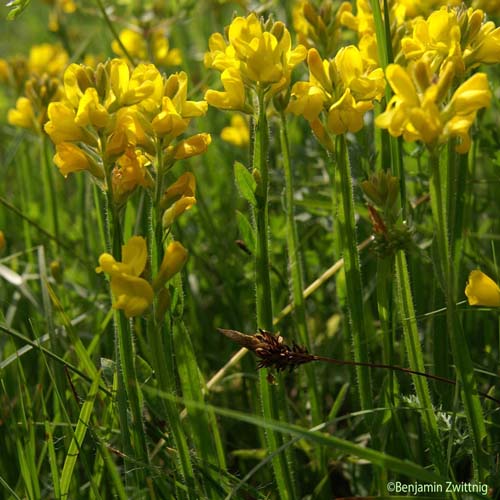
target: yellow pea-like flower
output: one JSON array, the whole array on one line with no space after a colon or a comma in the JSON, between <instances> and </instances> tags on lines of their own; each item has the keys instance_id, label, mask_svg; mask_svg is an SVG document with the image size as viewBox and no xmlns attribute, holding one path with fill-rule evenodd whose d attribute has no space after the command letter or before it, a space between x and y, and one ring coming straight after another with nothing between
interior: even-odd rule
<instances>
[{"instance_id":1,"label":"yellow pea-like flower","mask_svg":"<svg viewBox=\"0 0 500 500\"><path fill-rule=\"evenodd\" d=\"M205 153L211 143L211 138L210 134L206 133L199 133L201 134L196 134L178 143L173 150L173 155L174 159L178 160L185 159Z\"/></svg>"},{"instance_id":2,"label":"yellow pea-like flower","mask_svg":"<svg viewBox=\"0 0 500 500\"><path fill-rule=\"evenodd\" d=\"M32 104L28 98L24 97L19 97L16 102L16 108L8 111L7 119L9 124L20 127L25 128L32 129L36 128L36 119Z\"/></svg>"},{"instance_id":3,"label":"yellow pea-like flower","mask_svg":"<svg viewBox=\"0 0 500 500\"><path fill-rule=\"evenodd\" d=\"M152 64L139 64L131 73L129 67L125 61L121 59L112 59L110 67L110 85L118 103L121 106L128 106L140 103L144 107L149 110L159 102L163 91L163 83L162 78L157 68Z\"/></svg>"},{"instance_id":4,"label":"yellow pea-like flower","mask_svg":"<svg viewBox=\"0 0 500 500\"><path fill-rule=\"evenodd\" d=\"M222 72L221 81L225 91L216 91L210 88L205 94L205 101L212 106L222 109L231 110L239 110L244 111L246 104L246 93L244 84L239 71L235 68L227 68Z\"/></svg>"},{"instance_id":5,"label":"yellow pea-like flower","mask_svg":"<svg viewBox=\"0 0 500 500\"><path fill-rule=\"evenodd\" d=\"M75 119L75 123L80 126L84 127L88 125L91 125L99 129L106 127L110 120L110 115L104 106L100 104L96 88L87 88L79 101L78 108Z\"/></svg>"},{"instance_id":6,"label":"yellow pea-like flower","mask_svg":"<svg viewBox=\"0 0 500 500\"><path fill-rule=\"evenodd\" d=\"M162 227L167 230L179 216L196 204L195 192L196 188L196 181L194 176L191 172L186 172L180 176L179 179L166 190L160 202L160 206L163 208L168 207L165 211L162 217Z\"/></svg>"},{"instance_id":7,"label":"yellow pea-like flower","mask_svg":"<svg viewBox=\"0 0 500 500\"><path fill-rule=\"evenodd\" d=\"M467 298L470 306L500 307L500 287L488 276L479 270L474 270L470 273L467 285L465 289L465 294Z\"/></svg>"},{"instance_id":8,"label":"yellow pea-like flower","mask_svg":"<svg viewBox=\"0 0 500 500\"><path fill-rule=\"evenodd\" d=\"M223 128L220 135L223 140L230 143L236 146L243 147L247 146L250 141L250 132L248 124L244 117L239 114L234 114L231 118L230 126Z\"/></svg>"},{"instance_id":9,"label":"yellow pea-like flower","mask_svg":"<svg viewBox=\"0 0 500 500\"><path fill-rule=\"evenodd\" d=\"M133 236L122 248L122 262L116 261L113 256L107 253L102 254L99 259L99 265L96 269L97 273L104 272L110 275L111 279L111 289L116 301L112 304L114 309L123 309L126 316L131 317L143 314L153 302L154 294L152 287L146 280L140 277L147 263L147 248L145 239L139 236Z\"/></svg>"},{"instance_id":10,"label":"yellow pea-like flower","mask_svg":"<svg viewBox=\"0 0 500 500\"><path fill-rule=\"evenodd\" d=\"M103 179L105 176L102 166L98 165L94 159L90 157L87 153L74 144L69 142L63 142L56 145L56 153L53 160L63 176L67 177L69 173L77 172L86 170L99 179Z\"/></svg>"},{"instance_id":11,"label":"yellow pea-like flower","mask_svg":"<svg viewBox=\"0 0 500 500\"><path fill-rule=\"evenodd\" d=\"M176 274L181 270L188 258L188 252L184 246L180 242L174 241L168 245L166 250L157 276L153 284L154 290L159 290Z\"/></svg>"},{"instance_id":12,"label":"yellow pea-like flower","mask_svg":"<svg viewBox=\"0 0 500 500\"><path fill-rule=\"evenodd\" d=\"M82 141L92 145L97 145L96 139L83 128L76 123L76 114L74 109L62 102L51 102L48 107L48 115L49 121L45 124L44 129L56 145L62 142Z\"/></svg>"},{"instance_id":13,"label":"yellow pea-like flower","mask_svg":"<svg viewBox=\"0 0 500 500\"><path fill-rule=\"evenodd\" d=\"M30 72L39 75L47 73L51 76L59 76L65 69L68 63L69 55L61 46L47 43L36 45L31 47L28 59L28 65Z\"/></svg>"}]
</instances>

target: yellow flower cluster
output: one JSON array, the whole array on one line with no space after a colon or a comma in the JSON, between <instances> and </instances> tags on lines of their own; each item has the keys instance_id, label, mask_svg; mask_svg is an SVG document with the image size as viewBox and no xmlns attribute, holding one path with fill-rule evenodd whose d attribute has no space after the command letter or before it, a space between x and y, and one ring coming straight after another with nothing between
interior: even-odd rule
<instances>
[{"instance_id":1,"label":"yellow flower cluster","mask_svg":"<svg viewBox=\"0 0 500 500\"><path fill-rule=\"evenodd\" d=\"M164 30L160 28L149 30L139 30L125 29L120 32L119 38L129 55L137 61L146 61L151 60L154 64L164 66L179 66L182 62L181 53L179 49L171 49ZM115 54L121 57L126 56L117 40L112 41L112 49Z\"/></svg>"},{"instance_id":2,"label":"yellow flower cluster","mask_svg":"<svg viewBox=\"0 0 500 500\"><path fill-rule=\"evenodd\" d=\"M303 115L310 123L319 140L329 149L328 138L328 133L341 134L348 132L358 132L363 126L363 117L365 112L373 108L373 101L380 99L384 91L385 83L383 72L380 68L369 69L358 48L352 45L340 49L333 60L322 60L316 49L310 49L307 58L310 76L308 82L297 82L292 89L292 99L287 110L297 115Z\"/></svg>"},{"instance_id":3,"label":"yellow flower cluster","mask_svg":"<svg viewBox=\"0 0 500 500\"><path fill-rule=\"evenodd\" d=\"M349 3L345 2L336 10L332 0L323 0L318 4L310 0L298 0L294 5L292 11L292 16L293 26L297 36L297 42L308 48L316 48L322 56L328 58L333 56L337 49L339 42L341 19L343 13L347 11L351 12L352 7Z\"/></svg>"},{"instance_id":4,"label":"yellow flower cluster","mask_svg":"<svg viewBox=\"0 0 500 500\"><path fill-rule=\"evenodd\" d=\"M45 44L35 45L31 47L28 57L14 57L7 60L0 58L0 81L14 90L17 95L25 94L17 98L15 108L9 110L7 118L9 124L31 130L40 134L47 117L47 108L49 103L61 99L63 92L60 79L70 57L60 45Z\"/></svg>"},{"instance_id":5,"label":"yellow flower cluster","mask_svg":"<svg viewBox=\"0 0 500 500\"><path fill-rule=\"evenodd\" d=\"M496 28L492 21L486 21L485 13L481 10L443 7L433 13L426 19L418 18L414 21L411 36L404 37L401 41L402 52L407 60L416 60L422 58L428 61L435 72L446 62L451 60L455 65L457 71L463 72L480 64L491 64L500 62L500 28Z\"/></svg>"},{"instance_id":6,"label":"yellow flower cluster","mask_svg":"<svg viewBox=\"0 0 500 500\"><path fill-rule=\"evenodd\" d=\"M139 236L133 236L122 248L122 262L117 261L110 253L103 253L99 259L99 265L95 271L99 273L104 272L111 277L111 289L115 298L113 308L122 309L127 317L142 315L152 304L154 297L154 291L162 289L167 282L177 273L181 270L187 259L187 250L178 242L171 242L166 250L159 272L152 285L145 278L141 277L145 269L148 258L147 246L145 239Z\"/></svg>"},{"instance_id":7,"label":"yellow flower cluster","mask_svg":"<svg viewBox=\"0 0 500 500\"><path fill-rule=\"evenodd\" d=\"M478 72L455 88L455 80L462 79L466 71L482 63L490 64L500 62L500 30L491 22L485 22L484 12L480 10L442 7L427 18L417 18L413 23L412 34L401 39L401 54L407 62L406 66L389 65L386 71L386 77L395 94L388 104L386 111L377 118L376 123L379 127L388 129L393 136L402 136L409 141L420 140L432 149L454 137L459 139L456 149L459 153L466 153L470 147L469 130L475 119L478 110L489 106L491 95L486 74Z\"/></svg>"},{"instance_id":8,"label":"yellow flower cluster","mask_svg":"<svg viewBox=\"0 0 500 500\"><path fill-rule=\"evenodd\" d=\"M432 149L454 137L460 140L455 149L460 153L466 153L470 147L469 129L474 121L478 110L488 106L491 98L487 77L484 73L477 73L457 88L449 100L447 96L454 77L454 66L452 62L447 63L436 79L428 62L422 59L409 65L407 69L395 64L389 65L386 71L386 76L395 94L388 104L386 111L376 118L376 126L387 129L392 136L401 136L408 141L420 140Z\"/></svg>"},{"instance_id":9,"label":"yellow flower cluster","mask_svg":"<svg viewBox=\"0 0 500 500\"><path fill-rule=\"evenodd\" d=\"M204 101L196 102L187 99L188 76L183 72L172 74L167 78L162 76L153 64L140 64L132 70L123 59L114 59L105 64L99 64L95 70L87 66L71 64L64 73L64 100L49 104L48 113L49 120L45 126L45 130L56 146L55 162L63 175L86 169L95 177L104 181L107 177L107 169L114 165L112 184L114 201L120 206L137 185L148 187L153 184L148 167L159 150L163 152L163 164L158 166L160 175L177 160L203 153L210 142L210 134L198 134L180 141L176 141L187 129L192 118L204 115L208 106Z\"/></svg>"},{"instance_id":10,"label":"yellow flower cluster","mask_svg":"<svg viewBox=\"0 0 500 500\"><path fill-rule=\"evenodd\" d=\"M277 22L264 26L253 12L246 17L236 17L227 30L228 41L219 33L212 34L209 40L209 51L205 55L204 61L207 68L213 68L221 72L221 81L225 91L208 90L205 95L206 102L217 108L252 112L252 102L248 96L248 90L252 89L264 92L270 97L287 88L290 83L291 73L294 67L306 58L306 49L301 44L292 50L290 34L282 22Z\"/></svg>"}]
</instances>

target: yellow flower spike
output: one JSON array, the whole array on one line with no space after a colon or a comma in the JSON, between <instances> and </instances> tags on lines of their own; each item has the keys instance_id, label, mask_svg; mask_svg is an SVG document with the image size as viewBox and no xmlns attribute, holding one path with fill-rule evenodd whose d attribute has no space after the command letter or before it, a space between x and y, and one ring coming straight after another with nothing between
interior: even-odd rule
<instances>
[{"instance_id":1,"label":"yellow flower spike","mask_svg":"<svg viewBox=\"0 0 500 500\"><path fill-rule=\"evenodd\" d=\"M70 173L87 170L94 176L102 180L105 176L103 168L95 162L92 158L76 145L68 142L63 142L56 145L56 153L53 159L54 163L59 169L61 174L65 177Z\"/></svg>"},{"instance_id":2,"label":"yellow flower spike","mask_svg":"<svg viewBox=\"0 0 500 500\"><path fill-rule=\"evenodd\" d=\"M244 117L239 114L234 114L231 118L230 126L223 128L220 135L223 140L233 145L240 147L244 147L248 145L250 141L250 133L248 124Z\"/></svg>"},{"instance_id":3,"label":"yellow flower spike","mask_svg":"<svg viewBox=\"0 0 500 500\"><path fill-rule=\"evenodd\" d=\"M247 111L245 86L242 80L240 72L234 68L226 68L221 75L221 80L225 91L223 92L210 89L205 93L205 100L210 105L221 109L232 110Z\"/></svg>"},{"instance_id":4,"label":"yellow flower spike","mask_svg":"<svg viewBox=\"0 0 500 500\"><path fill-rule=\"evenodd\" d=\"M176 145L173 152L173 156L175 160L187 159L188 158L205 153L207 150L211 142L211 138L210 134L206 133L201 133L192 136L187 139L182 141Z\"/></svg>"},{"instance_id":5,"label":"yellow flower spike","mask_svg":"<svg viewBox=\"0 0 500 500\"><path fill-rule=\"evenodd\" d=\"M99 129L107 126L110 120L110 115L104 106L99 103L99 99L97 91L95 88L87 88L79 102L78 109L75 119L75 123L80 126L84 127L88 125L91 125Z\"/></svg>"},{"instance_id":6,"label":"yellow flower spike","mask_svg":"<svg viewBox=\"0 0 500 500\"><path fill-rule=\"evenodd\" d=\"M166 282L167 282L176 274L181 270L188 258L188 252L180 242L174 241L167 246L158 274L154 280L153 287L155 291L162 289Z\"/></svg>"},{"instance_id":7,"label":"yellow flower spike","mask_svg":"<svg viewBox=\"0 0 500 500\"><path fill-rule=\"evenodd\" d=\"M37 122L31 101L25 97L19 97L16 102L16 108L8 110L7 120L9 124L20 127L30 129L37 129Z\"/></svg>"},{"instance_id":8,"label":"yellow flower spike","mask_svg":"<svg viewBox=\"0 0 500 500\"><path fill-rule=\"evenodd\" d=\"M133 236L122 248L122 256L123 262L117 262L112 255L105 253L100 256L99 261L99 265L96 269L96 273L105 272L111 276L111 289L115 298L113 308L118 309L123 309L126 316L131 317L143 314L153 301L154 293L150 284L144 279L140 277L147 263L147 248L145 239L138 236Z\"/></svg>"},{"instance_id":9,"label":"yellow flower spike","mask_svg":"<svg viewBox=\"0 0 500 500\"><path fill-rule=\"evenodd\" d=\"M467 298L470 306L500 307L500 288L492 279L479 270L474 270L470 273L467 285L465 289L465 294Z\"/></svg>"}]
</instances>

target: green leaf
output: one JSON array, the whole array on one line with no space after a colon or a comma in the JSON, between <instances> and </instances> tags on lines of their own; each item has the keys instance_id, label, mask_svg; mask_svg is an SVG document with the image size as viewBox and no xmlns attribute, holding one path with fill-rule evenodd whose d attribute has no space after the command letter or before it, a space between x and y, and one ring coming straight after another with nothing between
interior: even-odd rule
<instances>
[{"instance_id":1,"label":"green leaf","mask_svg":"<svg viewBox=\"0 0 500 500\"><path fill-rule=\"evenodd\" d=\"M255 179L249 171L244 165L239 162L235 162L234 167L234 171L236 183L239 191L242 197L246 199L252 206L257 206L257 201L255 196L255 192L257 185Z\"/></svg>"},{"instance_id":2,"label":"green leaf","mask_svg":"<svg viewBox=\"0 0 500 500\"><path fill-rule=\"evenodd\" d=\"M6 7L11 8L7 16L7 20L13 20L17 18L27 7L30 4L31 0L11 0L13 1L7 2Z\"/></svg>"},{"instance_id":3,"label":"green leaf","mask_svg":"<svg viewBox=\"0 0 500 500\"><path fill-rule=\"evenodd\" d=\"M86 399L81 409L75 431L66 456L61 476L60 488L61 492L61 499L68 498L69 490L72 476L81 447L85 437L93 410L95 398L98 390L101 377L100 371L98 372L92 384Z\"/></svg>"},{"instance_id":4,"label":"green leaf","mask_svg":"<svg viewBox=\"0 0 500 500\"><path fill-rule=\"evenodd\" d=\"M251 251L249 252L255 253L255 233L253 228L250 222L246 216L240 211L236 211L238 227L240 236L243 241L247 247Z\"/></svg>"}]
</instances>

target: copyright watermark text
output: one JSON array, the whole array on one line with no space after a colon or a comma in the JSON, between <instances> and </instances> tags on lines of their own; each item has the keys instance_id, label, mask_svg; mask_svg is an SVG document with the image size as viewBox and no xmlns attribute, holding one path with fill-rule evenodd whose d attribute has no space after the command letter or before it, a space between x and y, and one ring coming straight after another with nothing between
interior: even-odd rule
<instances>
[{"instance_id":1,"label":"copyright watermark text","mask_svg":"<svg viewBox=\"0 0 500 500\"><path fill-rule=\"evenodd\" d=\"M432 482L434 483L421 483L417 482L409 483L403 483L399 481L391 481L387 483L387 491L390 493L407 493L411 494L430 493L478 493L486 495L488 491L488 487L487 484L479 483L456 483L451 481L447 481L444 483Z\"/></svg>"}]
</instances>

